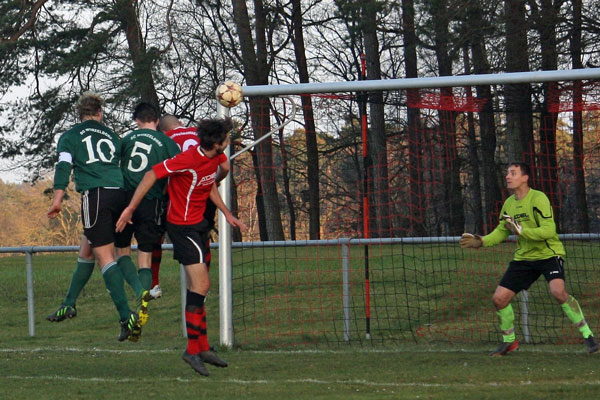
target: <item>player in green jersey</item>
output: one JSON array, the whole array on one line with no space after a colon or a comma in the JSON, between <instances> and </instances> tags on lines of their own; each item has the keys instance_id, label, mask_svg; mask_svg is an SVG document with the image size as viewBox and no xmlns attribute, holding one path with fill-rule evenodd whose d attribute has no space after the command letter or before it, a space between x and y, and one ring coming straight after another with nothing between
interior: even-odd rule
<instances>
[{"instance_id":1,"label":"player in green jersey","mask_svg":"<svg viewBox=\"0 0 600 400\"><path fill-rule=\"evenodd\" d=\"M141 325L145 325L148 319L147 306L148 301L160 296L151 289L152 279L152 272L151 267L153 247L164 234L165 228L162 220L164 205L166 180L158 180L148 192L134 214L132 220L132 224L128 224L123 231L116 234L115 244L120 264L126 265L127 269L123 271L126 279L138 291L148 291L149 295L142 299L139 314ZM157 130L159 119L159 113L153 105L142 102L136 106L133 115L138 128L127 135L122 141L122 155L121 168L129 201L145 173L154 165L174 156L179 153L179 148L173 140ZM138 244L137 256L138 268L137 272L130 256L131 252L130 248L131 240L134 234Z\"/></svg>"},{"instance_id":2,"label":"player in green jersey","mask_svg":"<svg viewBox=\"0 0 600 400\"><path fill-rule=\"evenodd\" d=\"M519 348L514 331L514 313L510 302L519 291L527 289L543 274L549 285L550 293L561 306L565 314L579 330L583 336L589 353L598 352L598 344L585 320L583 313L576 299L565 291L564 261L565 251L556 231L552 207L548 198L543 192L530 188L529 184L530 168L526 163L516 162L509 165L506 177L507 188L514 192L504 203L500 213L499 225L489 234L482 237L464 232L459 242L462 248L490 247L503 242L511 233L517 236L517 246L513 259L497 287L492 299L498 315L503 336L503 343L490 355L501 356Z\"/></svg>"},{"instance_id":3,"label":"player in green jersey","mask_svg":"<svg viewBox=\"0 0 600 400\"><path fill-rule=\"evenodd\" d=\"M61 136L57 145L58 161L55 168L53 201L47 213L49 218L56 218L61 211L61 205L71 172L73 170L76 189L82 196L81 213L84 231L80 247L78 262L66 298L58 309L46 319L56 322L76 316L75 300L91 275L95 261L99 265L107 288L119 314L121 330L118 340L122 341L133 335L141 333L141 328L138 318L138 314L129 308L125 291L123 274L115 259L114 237L115 233L115 222L126 204L126 197L122 175L119 164L121 152L120 138L102 123L103 114L102 110L103 100L95 94L86 92L78 99L77 108L81 122Z\"/></svg>"}]
</instances>

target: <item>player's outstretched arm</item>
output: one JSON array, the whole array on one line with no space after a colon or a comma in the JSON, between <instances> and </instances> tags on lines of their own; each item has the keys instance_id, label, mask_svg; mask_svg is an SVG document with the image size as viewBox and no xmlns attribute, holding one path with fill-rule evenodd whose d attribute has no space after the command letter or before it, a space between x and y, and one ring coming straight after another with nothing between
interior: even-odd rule
<instances>
[{"instance_id":1,"label":"player's outstretched arm","mask_svg":"<svg viewBox=\"0 0 600 400\"><path fill-rule=\"evenodd\" d=\"M226 206L223 201L218 191L216 184L213 184L210 194L210 198L218 209L224 214L227 221L231 226L237 227L243 232L247 231L247 226L243 222L236 218Z\"/></svg>"},{"instance_id":2,"label":"player's outstretched arm","mask_svg":"<svg viewBox=\"0 0 600 400\"><path fill-rule=\"evenodd\" d=\"M53 201L50 207L47 212L47 214L48 218L53 219L57 217L60 212L61 212L62 208L61 206L65 191L61 189L55 189L53 199Z\"/></svg>"},{"instance_id":3,"label":"player's outstretched arm","mask_svg":"<svg viewBox=\"0 0 600 400\"><path fill-rule=\"evenodd\" d=\"M154 170L149 170L144 176L142 180L139 184L129 204L123 211L119 219L116 224L116 232L122 232L127 224L131 223L131 219L135 210L139 205L146 194L152 187L157 180L157 177Z\"/></svg>"},{"instance_id":4,"label":"player's outstretched arm","mask_svg":"<svg viewBox=\"0 0 600 400\"><path fill-rule=\"evenodd\" d=\"M476 235L468 233L463 233L459 241L459 244L461 248L473 248L477 249L483 245L483 241L481 237L478 235Z\"/></svg>"}]
</instances>

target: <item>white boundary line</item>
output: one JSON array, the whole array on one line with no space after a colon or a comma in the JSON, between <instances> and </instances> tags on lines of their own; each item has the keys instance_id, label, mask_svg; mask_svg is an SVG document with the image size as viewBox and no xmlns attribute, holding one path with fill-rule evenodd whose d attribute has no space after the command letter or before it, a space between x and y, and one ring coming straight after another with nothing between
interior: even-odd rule
<instances>
[{"instance_id":1,"label":"white boundary line","mask_svg":"<svg viewBox=\"0 0 600 400\"><path fill-rule=\"evenodd\" d=\"M386 354L392 354L437 353L467 353L488 355L489 351L483 346L479 349L451 348L418 348L416 345L414 349L365 349L321 350L317 349L297 350L230 350L231 353L264 354L280 355L301 354L345 354L358 353L375 354L379 353ZM178 349L115 349L91 347L92 348L68 347L37 347L33 348L0 348L0 353L27 353L50 352L94 353L102 352L106 353L127 354L145 353L160 354L178 353L182 351ZM572 347L567 348L561 345L556 348L548 348L552 345L544 345L548 347L541 348L533 346L520 347L518 353L545 353L554 354L558 353L587 354L583 346L571 345L565 345Z\"/></svg>"},{"instance_id":2,"label":"white boundary line","mask_svg":"<svg viewBox=\"0 0 600 400\"><path fill-rule=\"evenodd\" d=\"M209 379L206 383L213 383L247 385L271 385L298 384L343 385L355 385L383 387L395 387L399 388L408 387L432 387L441 388L452 387L457 388L466 387L504 387L509 386L513 387L532 386L538 385L541 386L555 385L566 386L600 386L600 380L595 380L579 382L563 381L554 381L548 382L544 381L536 382L531 381L511 382L489 382L473 384L469 383L437 383L415 382L375 382L363 380L332 380L330 381L318 379L304 378L306 379L260 380L224 379L218 380ZM0 376L0 380L49 380L54 381L58 380L97 383L119 383L144 382L198 382L198 379L155 377L145 379L135 378L119 378L111 379L94 377L92 378L85 378L70 376L51 375L35 376L10 375L8 376Z\"/></svg>"}]
</instances>

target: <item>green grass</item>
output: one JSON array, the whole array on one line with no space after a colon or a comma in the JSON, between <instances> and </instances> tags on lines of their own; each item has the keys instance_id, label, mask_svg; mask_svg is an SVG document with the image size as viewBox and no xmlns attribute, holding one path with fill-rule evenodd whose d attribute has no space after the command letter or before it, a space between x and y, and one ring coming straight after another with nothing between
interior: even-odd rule
<instances>
[{"instance_id":1,"label":"green grass","mask_svg":"<svg viewBox=\"0 0 600 400\"><path fill-rule=\"evenodd\" d=\"M117 342L118 319L99 272L95 272L77 303L79 314L75 319L57 323L45 322L45 316L55 310L65 293L74 266L75 254L34 255L36 336L28 336L25 261L23 256L0 257L0 372L0 398L14 399L115 398L144 398L179 399L193 398L316 399L379 398L402 399L488 399L525 398L538 399L596 398L600 392L598 357L587 355L582 344L525 345L518 351L500 359L487 356L496 337L474 334L469 340L464 332L495 329L488 301L489 293L478 293L496 283L503 265L483 274L477 269L497 262L498 254L479 252L474 260L448 254L445 249L416 250L403 260L390 248L373 249L373 297L378 304L377 340L365 341L362 335L361 296L362 266L360 249L352 252L353 302L353 340L349 345L340 340L341 324L338 314L339 293L330 296L331 289L339 290L339 260L334 249L287 253L283 249L266 253L249 250L235 256L234 285L242 310L235 311L235 349L216 348L231 365L225 369L209 368L212 376L205 378L195 374L180 358L186 344L180 321L179 268L166 252L160 278L165 296L150 305L150 318L139 343ZM214 267L211 273L213 287L207 301L209 338L213 345L218 344L218 270ZM453 320L438 310L452 299L464 308L455 312L461 317ZM452 284L477 278L479 283L451 291ZM409 260L418 266L399 276L399 265ZM555 323L563 325L559 307L535 303L541 310L558 308ZM532 294L545 293L545 282L539 281ZM416 314L411 325L404 318L408 309ZM413 301L408 308L396 309L407 297ZM397 290L401 277L412 284ZM445 269L440 258L453 256ZM566 325L565 333L577 338L572 328ZM304 328L298 328L297 319L304 319ZM585 272L595 278L593 266ZM316 321L315 315L330 313ZM586 285L576 287L585 294ZM293 255L303 262L291 260ZM316 252L324 261L317 261Z\"/></svg>"}]
</instances>

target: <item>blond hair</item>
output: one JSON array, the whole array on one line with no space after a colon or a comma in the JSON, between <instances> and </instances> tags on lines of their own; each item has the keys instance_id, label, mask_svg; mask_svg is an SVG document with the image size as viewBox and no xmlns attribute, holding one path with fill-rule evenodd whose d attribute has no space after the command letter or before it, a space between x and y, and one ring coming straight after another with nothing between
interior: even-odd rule
<instances>
[{"instance_id":1,"label":"blond hair","mask_svg":"<svg viewBox=\"0 0 600 400\"><path fill-rule=\"evenodd\" d=\"M84 119L84 117L89 116L95 116L102 111L102 107L105 101L97 94L93 92L87 91L82 94L78 100L76 105L76 109L79 115L80 119Z\"/></svg>"}]
</instances>

